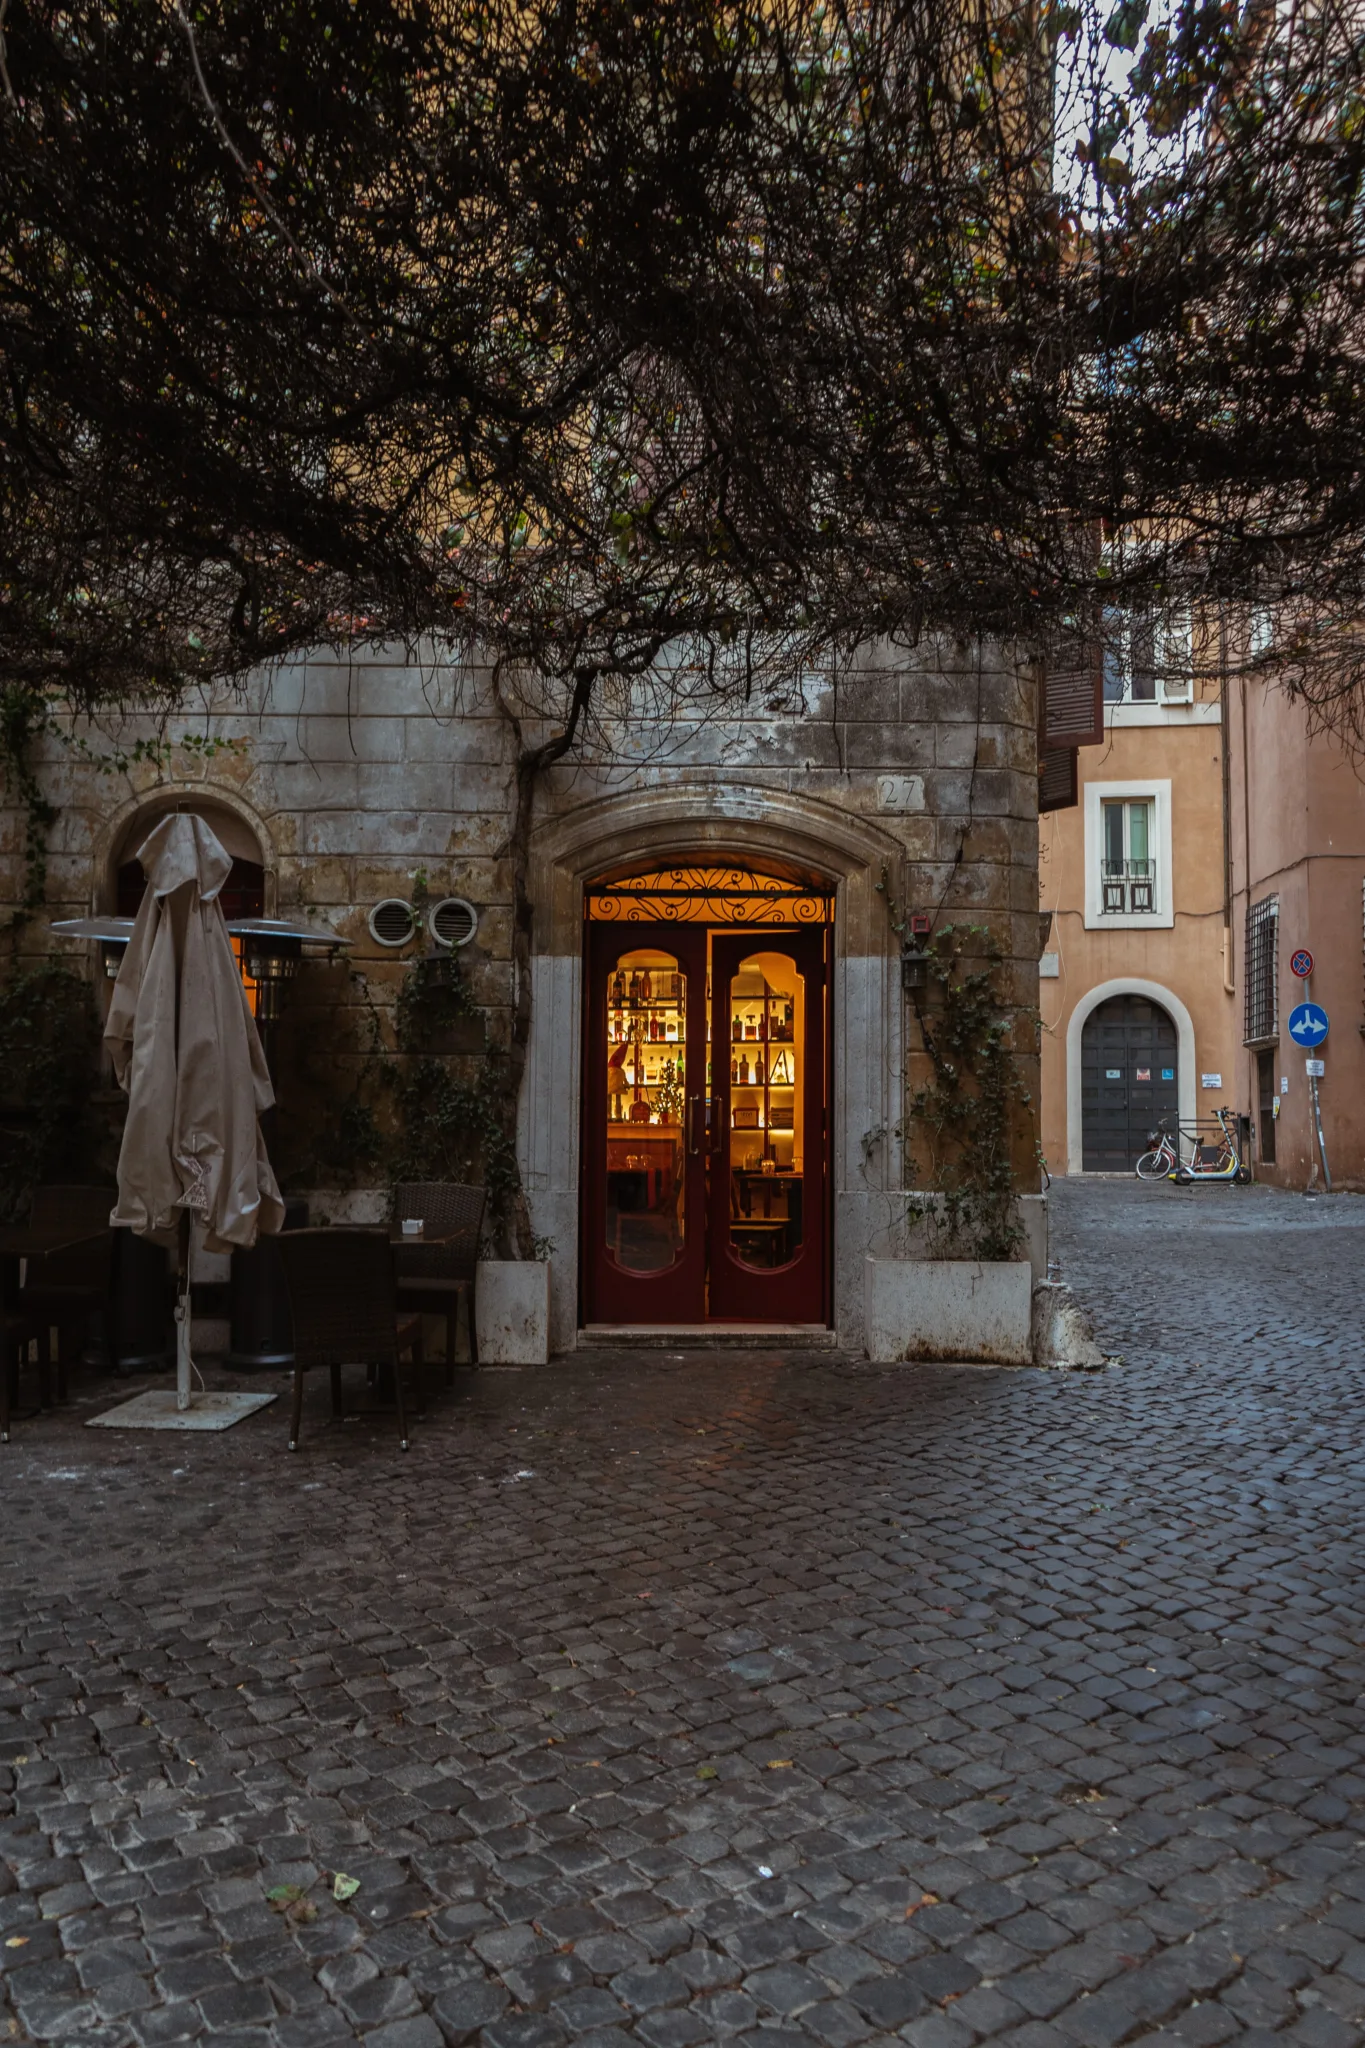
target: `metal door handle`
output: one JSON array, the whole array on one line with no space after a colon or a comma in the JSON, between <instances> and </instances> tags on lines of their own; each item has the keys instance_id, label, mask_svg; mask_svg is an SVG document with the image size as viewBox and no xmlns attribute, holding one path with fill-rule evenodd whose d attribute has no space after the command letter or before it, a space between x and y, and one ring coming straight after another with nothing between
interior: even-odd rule
<instances>
[{"instance_id":1,"label":"metal door handle","mask_svg":"<svg viewBox=\"0 0 1365 2048\"><path fill-rule=\"evenodd\" d=\"M700 1098L695 1093L688 1098L687 1115L687 1141L689 1155L696 1156L698 1151L696 1140L695 1121L697 1104Z\"/></svg>"}]
</instances>

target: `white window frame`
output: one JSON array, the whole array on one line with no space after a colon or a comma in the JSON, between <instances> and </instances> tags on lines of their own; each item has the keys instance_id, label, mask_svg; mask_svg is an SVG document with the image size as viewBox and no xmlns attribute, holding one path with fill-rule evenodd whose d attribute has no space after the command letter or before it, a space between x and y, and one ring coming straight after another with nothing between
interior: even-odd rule
<instances>
[{"instance_id":1,"label":"white window frame","mask_svg":"<svg viewBox=\"0 0 1365 2048\"><path fill-rule=\"evenodd\" d=\"M1155 695L1149 699L1135 699L1132 694L1133 671L1132 634L1136 619L1126 618L1121 629L1120 643L1112 650L1120 662L1124 694L1118 699L1105 698L1105 712L1161 713L1171 709L1187 710L1195 703L1193 673L1193 614L1187 606L1181 606L1148 617L1152 633Z\"/></svg>"},{"instance_id":2,"label":"white window frame","mask_svg":"<svg viewBox=\"0 0 1365 2048\"><path fill-rule=\"evenodd\" d=\"M1087 782L1084 786L1085 928L1098 930L1171 928L1174 923L1172 857L1171 780L1164 779ZM1149 801L1153 808L1151 848L1156 867L1154 895L1156 907L1149 913L1105 913L1103 907L1103 804L1108 801Z\"/></svg>"}]
</instances>

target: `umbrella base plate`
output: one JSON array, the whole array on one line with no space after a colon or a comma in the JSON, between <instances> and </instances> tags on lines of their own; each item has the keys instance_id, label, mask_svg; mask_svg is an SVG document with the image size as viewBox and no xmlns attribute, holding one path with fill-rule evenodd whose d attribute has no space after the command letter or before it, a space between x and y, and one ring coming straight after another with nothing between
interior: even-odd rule
<instances>
[{"instance_id":1,"label":"umbrella base plate","mask_svg":"<svg viewBox=\"0 0 1365 2048\"><path fill-rule=\"evenodd\" d=\"M276 1400L276 1393L212 1392L195 1394L188 1409L179 1410L174 1389L151 1389L93 1418L86 1426L179 1431L222 1431Z\"/></svg>"}]
</instances>

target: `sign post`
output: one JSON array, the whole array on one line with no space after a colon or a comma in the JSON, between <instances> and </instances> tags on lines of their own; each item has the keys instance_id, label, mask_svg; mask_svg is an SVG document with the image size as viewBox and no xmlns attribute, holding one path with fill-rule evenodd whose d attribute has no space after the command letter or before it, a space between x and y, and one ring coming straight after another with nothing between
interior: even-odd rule
<instances>
[{"instance_id":1,"label":"sign post","mask_svg":"<svg viewBox=\"0 0 1365 2048\"><path fill-rule=\"evenodd\" d=\"M1288 1027L1291 1038L1311 1055L1324 1043L1330 1031L1328 1013L1320 1005L1306 1000L1291 1010ZM1332 1184L1322 1127L1319 1093L1319 1077L1325 1077L1325 1060L1309 1056L1305 1062L1315 1129L1326 1189L1332 1193ZM1307 957L1309 970L1312 966L1311 956L1295 954L1294 962ZM1298 974L1299 969L1296 963L1294 970Z\"/></svg>"}]
</instances>

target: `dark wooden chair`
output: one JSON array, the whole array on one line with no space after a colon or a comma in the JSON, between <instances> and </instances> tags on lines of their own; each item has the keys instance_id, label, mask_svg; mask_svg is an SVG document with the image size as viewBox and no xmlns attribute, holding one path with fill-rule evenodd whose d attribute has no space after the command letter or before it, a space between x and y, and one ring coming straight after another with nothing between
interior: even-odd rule
<instances>
[{"instance_id":1,"label":"dark wooden chair","mask_svg":"<svg viewBox=\"0 0 1365 2048\"><path fill-rule=\"evenodd\" d=\"M20 1393L20 1376L31 1346L36 1347L40 1408L50 1407L52 1402L49 1334L47 1327L27 1314L0 1310L0 1444L9 1444L12 1413Z\"/></svg>"},{"instance_id":2,"label":"dark wooden chair","mask_svg":"<svg viewBox=\"0 0 1365 2048\"><path fill-rule=\"evenodd\" d=\"M421 1219L430 1233L446 1241L426 1245L419 1240L396 1248L398 1304L405 1311L446 1316L446 1383L453 1382L459 1300L462 1294L467 1296L471 1363L476 1365L475 1298L477 1263L486 1196L484 1187L449 1183L407 1183L395 1187L394 1220Z\"/></svg>"},{"instance_id":3,"label":"dark wooden chair","mask_svg":"<svg viewBox=\"0 0 1365 2048\"><path fill-rule=\"evenodd\" d=\"M333 1417L342 1416L341 1368L347 1363L369 1366L373 1377L391 1371L403 1450L409 1447L399 1358L408 1352L416 1368L421 1364L421 1315L398 1313L393 1256L387 1231L347 1228L312 1228L281 1233L278 1242L292 1313L295 1362L289 1450L298 1449L305 1372L325 1366L330 1373Z\"/></svg>"},{"instance_id":4,"label":"dark wooden chair","mask_svg":"<svg viewBox=\"0 0 1365 2048\"><path fill-rule=\"evenodd\" d=\"M59 1334L55 1352L58 1400L66 1400L68 1360L83 1351L92 1313L106 1314L110 1295L113 1234L108 1220L117 1195L115 1189L76 1185L39 1186L34 1193L30 1219L31 1228L58 1233L69 1230L80 1239L61 1250L29 1258L16 1303L19 1312Z\"/></svg>"}]
</instances>

